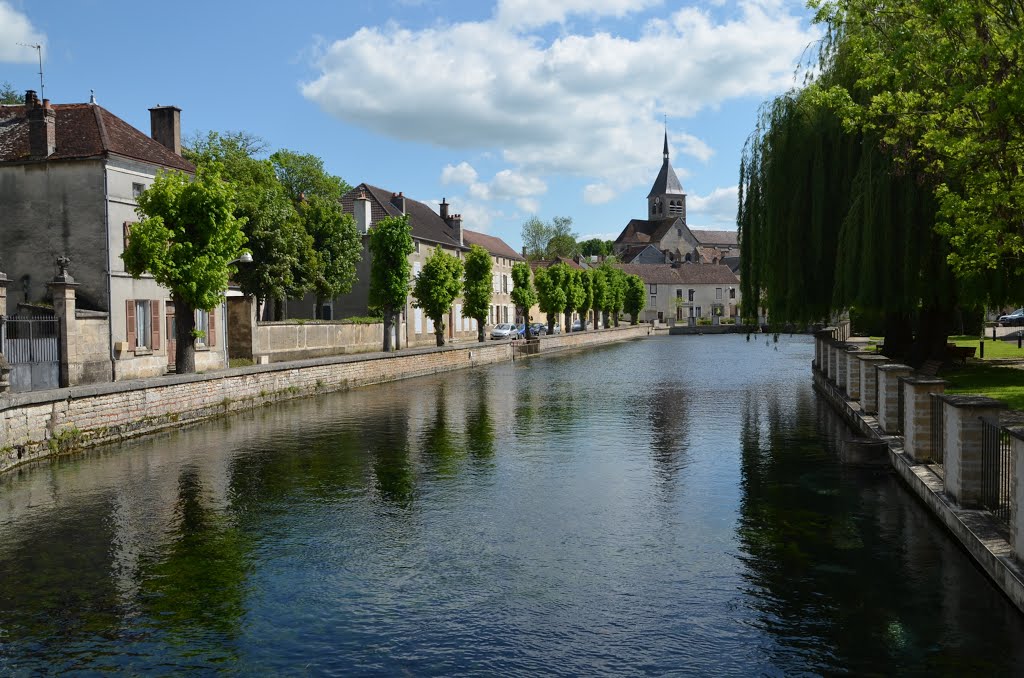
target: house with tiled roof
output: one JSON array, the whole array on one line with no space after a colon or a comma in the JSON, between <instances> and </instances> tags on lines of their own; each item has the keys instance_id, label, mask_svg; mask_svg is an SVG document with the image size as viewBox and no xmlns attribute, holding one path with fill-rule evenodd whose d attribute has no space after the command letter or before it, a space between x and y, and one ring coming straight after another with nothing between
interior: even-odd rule
<instances>
[{"instance_id":1,"label":"house with tiled roof","mask_svg":"<svg viewBox=\"0 0 1024 678\"><path fill-rule=\"evenodd\" d=\"M357 282L349 293L328 301L322 309L314 309L312 296L289 303L289 316L294 317L342 318L369 315L369 286L371 259L368 244L368 230L385 217L408 216L415 250L409 257L414 277L418 275L427 258L438 246L461 259L473 244L477 244L488 251L492 258L492 305L488 324L514 321L515 310L511 300L511 266L524 258L499 238L464 228L461 215L450 212L450 204L443 199L437 212L427 204L405 196L403 192L395 192L362 182L343 196L341 200L343 211L354 216L357 228L363 239L362 258L357 267ZM414 308L411 295L407 300L398 330L401 345L427 345L435 342L433 322L419 309ZM445 324L448 339L476 340L477 332L476 321L463 315L461 298L454 305Z\"/></svg>"},{"instance_id":2,"label":"house with tiled roof","mask_svg":"<svg viewBox=\"0 0 1024 678\"><path fill-rule=\"evenodd\" d=\"M616 264L625 273L638 275L647 286L648 298L641 320L675 323L696 323L697 318L735 317L739 315L740 292L739 280L734 272L725 264L708 264L688 262L678 262L671 264Z\"/></svg>"},{"instance_id":3,"label":"house with tiled roof","mask_svg":"<svg viewBox=\"0 0 1024 678\"><path fill-rule=\"evenodd\" d=\"M173 106L158 106L150 109L151 135L145 134L96 103L52 104L29 90L22 105L0 105L0 205L4 206L0 227L2 265L12 282L9 315L19 303L53 302L47 283L55 277L57 257L71 258L67 271L74 279L76 313L106 316L109 327L102 339L103 349L84 360L65 377L71 383L87 383L165 374L174 357L174 312L168 291L146 275L137 280L127 273L120 257L130 225L137 220L135 198L151 184L159 171L195 172L195 167L181 156L180 109ZM201 371L225 364L222 308L208 314L200 311L199 326L208 332L196 355L196 368Z\"/></svg>"},{"instance_id":4,"label":"house with tiled roof","mask_svg":"<svg viewBox=\"0 0 1024 678\"><path fill-rule=\"evenodd\" d=\"M617 258L622 262L651 264L689 261L699 263L719 264L728 256L738 257L738 245L735 231L692 229L687 225L686 194L671 164L666 131L663 154L663 164L647 197L648 205L647 219L631 219L614 242L614 251Z\"/></svg>"}]
</instances>

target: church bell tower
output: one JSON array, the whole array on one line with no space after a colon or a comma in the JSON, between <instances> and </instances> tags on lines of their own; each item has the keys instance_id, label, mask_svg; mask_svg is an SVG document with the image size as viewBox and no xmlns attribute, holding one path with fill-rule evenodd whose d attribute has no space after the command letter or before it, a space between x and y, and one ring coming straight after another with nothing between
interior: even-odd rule
<instances>
[{"instance_id":1,"label":"church bell tower","mask_svg":"<svg viewBox=\"0 0 1024 678\"><path fill-rule=\"evenodd\" d=\"M668 141L666 128L664 140L663 164L656 180L648 196L648 220L654 220L677 217L681 217L685 224L686 216L686 195L680 182L670 163Z\"/></svg>"}]
</instances>

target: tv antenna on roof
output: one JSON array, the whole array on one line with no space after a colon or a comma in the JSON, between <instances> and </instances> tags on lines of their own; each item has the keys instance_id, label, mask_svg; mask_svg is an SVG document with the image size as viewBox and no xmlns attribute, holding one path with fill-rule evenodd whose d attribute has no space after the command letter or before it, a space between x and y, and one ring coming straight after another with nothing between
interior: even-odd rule
<instances>
[{"instance_id":1,"label":"tv antenna on roof","mask_svg":"<svg viewBox=\"0 0 1024 678\"><path fill-rule=\"evenodd\" d=\"M39 63L40 89L40 99L45 99L44 92L43 69L41 55L41 51L42 47L41 44L37 44L17 43L20 45L26 47L35 49L37 52Z\"/></svg>"}]
</instances>

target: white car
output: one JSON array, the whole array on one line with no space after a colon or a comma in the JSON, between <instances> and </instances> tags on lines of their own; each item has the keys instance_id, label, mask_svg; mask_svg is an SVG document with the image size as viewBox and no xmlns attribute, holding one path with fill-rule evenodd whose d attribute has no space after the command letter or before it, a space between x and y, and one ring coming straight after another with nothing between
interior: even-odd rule
<instances>
[{"instance_id":1,"label":"white car","mask_svg":"<svg viewBox=\"0 0 1024 678\"><path fill-rule=\"evenodd\" d=\"M509 323L499 323L492 328L490 335L492 339L513 339L518 337L518 328L516 325Z\"/></svg>"}]
</instances>

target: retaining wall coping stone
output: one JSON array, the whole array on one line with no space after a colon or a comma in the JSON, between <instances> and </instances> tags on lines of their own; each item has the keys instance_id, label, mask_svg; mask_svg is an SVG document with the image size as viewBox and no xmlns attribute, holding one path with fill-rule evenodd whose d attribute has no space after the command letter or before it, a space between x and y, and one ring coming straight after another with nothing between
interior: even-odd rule
<instances>
[{"instance_id":1,"label":"retaining wall coping stone","mask_svg":"<svg viewBox=\"0 0 1024 678\"><path fill-rule=\"evenodd\" d=\"M872 352L866 351L861 351L857 356L860 360L865 361L875 361L879 362L884 361L890 361L891 359L883 355Z\"/></svg>"},{"instance_id":2,"label":"retaining wall coping stone","mask_svg":"<svg viewBox=\"0 0 1024 678\"><path fill-rule=\"evenodd\" d=\"M904 382L914 385L947 385L951 382L949 382L940 378L926 376L916 377L911 376L903 379Z\"/></svg>"},{"instance_id":3,"label":"retaining wall coping stone","mask_svg":"<svg viewBox=\"0 0 1024 678\"><path fill-rule=\"evenodd\" d=\"M898 372L913 371L913 368L907 365L899 364L893 364L879 365L877 369L881 371L890 372Z\"/></svg>"},{"instance_id":4,"label":"retaining wall coping stone","mask_svg":"<svg viewBox=\"0 0 1024 678\"><path fill-rule=\"evenodd\" d=\"M938 396L946 403L956 408L976 408L999 409L1008 409L1008 404L1002 401L984 396L970 395L949 395L943 394Z\"/></svg>"},{"instance_id":5,"label":"retaining wall coping stone","mask_svg":"<svg viewBox=\"0 0 1024 678\"><path fill-rule=\"evenodd\" d=\"M1004 430L1008 432L1011 436L1019 440L1024 441L1024 426L1011 426L1007 427L1004 427Z\"/></svg>"}]
</instances>

